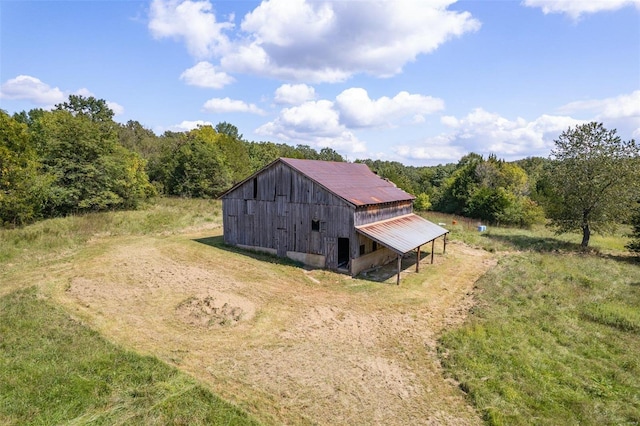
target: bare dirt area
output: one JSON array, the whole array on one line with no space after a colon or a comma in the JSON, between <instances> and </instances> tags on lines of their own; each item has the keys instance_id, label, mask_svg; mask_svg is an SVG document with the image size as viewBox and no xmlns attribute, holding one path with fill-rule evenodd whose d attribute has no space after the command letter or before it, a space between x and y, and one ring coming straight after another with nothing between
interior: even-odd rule
<instances>
[{"instance_id":1,"label":"bare dirt area","mask_svg":"<svg viewBox=\"0 0 640 426\"><path fill-rule=\"evenodd\" d=\"M110 339L136 351L154 355L195 376L225 398L248 410L266 424L377 424L394 425L417 424L478 424L482 423L459 389L444 378L435 351L437 337L445 328L462 321L472 303L473 283L496 262L491 254L456 243L447 245L446 256L437 244L434 265L424 258L418 274L411 265L403 272L401 286L395 286L395 277L379 282L283 264L269 258L227 250L219 244L207 245L197 239L211 236L199 234L167 237L111 238L92 243L104 246L93 255L79 258L51 292L68 310Z\"/></svg>"}]
</instances>

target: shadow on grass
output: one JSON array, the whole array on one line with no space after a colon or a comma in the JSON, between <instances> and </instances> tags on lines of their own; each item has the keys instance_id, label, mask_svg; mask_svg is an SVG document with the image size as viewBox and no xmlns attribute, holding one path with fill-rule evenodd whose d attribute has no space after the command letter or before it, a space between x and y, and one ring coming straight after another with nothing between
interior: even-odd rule
<instances>
[{"instance_id":1,"label":"shadow on grass","mask_svg":"<svg viewBox=\"0 0 640 426\"><path fill-rule=\"evenodd\" d=\"M523 235L507 235L485 234L484 237L501 243L522 251L533 251L541 253L560 252L572 252L587 255L592 255L624 263L640 265L640 257L629 254L623 254L601 253L599 249L594 247L583 248L580 244L572 243L549 237L535 237Z\"/></svg>"},{"instance_id":2,"label":"shadow on grass","mask_svg":"<svg viewBox=\"0 0 640 426\"><path fill-rule=\"evenodd\" d=\"M378 283L384 283L396 285L397 267L397 259L394 260L384 265L376 267L370 270L364 271L357 275L357 278ZM401 264L401 284L403 279L402 274L411 273L415 273L416 257L416 252L409 252L402 257ZM421 252L420 263L420 270L422 271L429 266L431 253L429 252ZM393 276L394 278L392 282L387 283Z\"/></svg>"},{"instance_id":3,"label":"shadow on grass","mask_svg":"<svg viewBox=\"0 0 640 426\"><path fill-rule=\"evenodd\" d=\"M603 255L603 257L609 259L620 262L627 263L632 265L636 265L640 266L640 258L639 256L631 255L632 254L625 255L609 254L605 254L607 255ZM640 283L637 284L640 285Z\"/></svg>"},{"instance_id":4,"label":"shadow on grass","mask_svg":"<svg viewBox=\"0 0 640 426\"><path fill-rule=\"evenodd\" d=\"M303 267L303 264L287 258L283 258L267 253L239 248L225 243L224 242L223 236L215 236L213 237L209 237L194 239L193 241L212 247L249 257L253 259L274 264L284 265L298 267Z\"/></svg>"},{"instance_id":5,"label":"shadow on grass","mask_svg":"<svg viewBox=\"0 0 640 426\"><path fill-rule=\"evenodd\" d=\"M485 234L484 237L497 241L510 246L517 250L541 252L541 253L562 251L585 252L579 244L564 241L548 237L536 237L524 235L507 235Z\"/></svg>"},{"instance_id":6,"label":"shadow on grass","mask_svg":"<svg viewBox=\"0 0 640 426\"><path fill-rule=\"evenodd\" d=\"M223 236L208 237L195 239L193 241L215 248L249 257L258 261L290 266L297 267L303 269L316 269L323 270L323 268L315 268L309 267L300 262L295 261L288 258L282 258L272 254L239 248L225 243L224 242ZM397 262L395 260L387 264L359 274L357 278L378 283L382 283L397 275ZM415 271L416 257L415 253L411 252L402 257L401 271ZM429 252L421 252L421 269L427 266L429 260L424 260L430 256ZM393 282L395 286L395 279Z\"/></svg>"}]
</instances>

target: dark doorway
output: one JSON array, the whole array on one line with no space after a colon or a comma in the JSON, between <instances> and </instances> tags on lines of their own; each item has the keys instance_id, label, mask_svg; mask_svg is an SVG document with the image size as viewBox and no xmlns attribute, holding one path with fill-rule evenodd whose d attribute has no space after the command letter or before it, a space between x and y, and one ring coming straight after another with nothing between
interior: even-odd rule
<instances>
[{"instance_id":1,"label":"dark doorway","mask_svg":"<svg viewBox=\"0 0 640 426\"><path fill-rule=\"evenodd\" d=\"M348 266L350 256L349 255L350 244L349 243L349 238L338 238L338 268L347 268Z\"/></svg>"}]
</instances>

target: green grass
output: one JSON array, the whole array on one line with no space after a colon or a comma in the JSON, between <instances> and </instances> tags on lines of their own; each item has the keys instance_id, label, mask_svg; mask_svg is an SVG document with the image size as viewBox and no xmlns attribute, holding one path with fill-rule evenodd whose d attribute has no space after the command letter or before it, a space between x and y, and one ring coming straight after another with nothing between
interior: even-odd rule
<instances>
[{"instance_id":1,"label":"green grass","mask_svg":"<svg viewBox=\"0 0 640 426\"><path fill-rule=\"evenodd\" d=\"M0 299L0 424L67 424L222 425L238 425L257 424L242 411L223 401L182 373L152 357L145 357L121 349L107 342L96 333L68 316L63 310L38 297L34 287L9 294Z\"/></svg>"},{"instance_id":2,"label":"green grass","mask_svg":"<svg viewBox=\"0 0 640 426\"><path fill-rule=\"evenodd\" d=\"M640 265L629 258L586 253L550 253L543 250L504 256L498 266L477 282L478 303L463 327L446 333L440 340L440 355L447 373L456 379L489 424L531 424L638 425L640 420Z\"/></svg>"},{"instance_id":3,"label":"green grass","mask_svg":"<svg viewBox=\"0 0 640 426\"><path fill-rule=\"evenodd\" d=\"M44 220L22 228L12 229L0 229L0 264L27 258L55 255L76 249L91 239L117 235L136 235L171 234L190 226L194 227L221 223L221 201L215 200L160 198L153 203L139 210L96 213Z\"/></svg>"},{"instance_id":4,"label":"green grass","mask_svg":"<svg viewBox=\"0 0 640 426\"><path fill-rule=\"evenodd\" d=\"M537 225L529 229L511 228L492 226L487 226L487 231L479 232L477 228L481 221L435 212L425 212L421 214L429 220L436 223L444 223L443 227L451 231L451 238L491 252L511 251L515 250L522 251L547 252L574 252L581 251L580 244L583 235L577 233L569 233L558 235L543 225ZM588 251L605 253L625 251L625 245L629 240L628 235L631 229L627 226L621 224L615 233L604 235L592 234Z\"/></svg>"},{"instance_id":5,"label":"green grass","mask_svg":"<svg viewBox=\"0 0 640 426\"><path fill-rule=\"evenodd\" d=\"M592 250L579 250L579 234L557 236L543 226L528 230L489 227L488 232L477 232L477 222L430 213L424 216L437 223L442 221L451 232L451 238L499 254L500 264L477 282L477 304L464 325L441 336L438 349L447 374L454 377L489 424L640 424L640 264L624 252L624 234L592 237ZM117 348L86 327L69 317L63 309L41 298L33 288L14 292L15 288L38 284L33 280L50 280L49 276L29 275L31 270L52 271L72 264L93 240L122 235L168 235L221 224L220 201L211 200L158 199L157 203L137 211L101 213L42 221L20 229L0 230L0 296L0 346L0 424L252 424L247 415L219 399L192 379L157 360ZM386 294L377 282L346 289L371 296ZM205 244L222 247L219 237L198 240ZM256 253L261 260L280 263L279 259ZM408 278L403 287L414 285Z\"/></svg>"}]
</instances>

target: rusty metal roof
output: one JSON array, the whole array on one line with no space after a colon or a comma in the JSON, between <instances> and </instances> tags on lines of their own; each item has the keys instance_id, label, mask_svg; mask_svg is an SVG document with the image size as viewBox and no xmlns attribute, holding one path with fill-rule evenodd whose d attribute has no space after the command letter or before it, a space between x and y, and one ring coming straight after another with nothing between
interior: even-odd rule
<instances>
[{"instance_id":1,"label":"rusty metal roof","mask_svg":"<svg viewBox=\"0 0 640 426\"><path fill-rule=\"evenodd\" d=\"M371 223L359 226L355 226L358 232L385 246L399 254L404 254L449 232L449 231L415 214L409 214L390 219Z\"/></svg>"},{"instance_id":2,"label":"rusty metal roof","mask_svg":"<svg viewBox=\"0 0 640 426\"><path fill-rule=\"evenodd\" d=\"M327 161L281 158L280 160L321 185L338 196L357 206L361 206L388 202L413 200L415 197L396 187L393 183L381 178L370 170L366 164L358 163L336 162Z\"/></svg>"}]
</instances>

